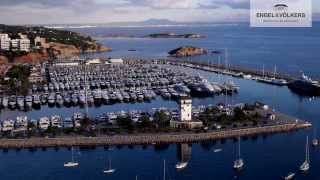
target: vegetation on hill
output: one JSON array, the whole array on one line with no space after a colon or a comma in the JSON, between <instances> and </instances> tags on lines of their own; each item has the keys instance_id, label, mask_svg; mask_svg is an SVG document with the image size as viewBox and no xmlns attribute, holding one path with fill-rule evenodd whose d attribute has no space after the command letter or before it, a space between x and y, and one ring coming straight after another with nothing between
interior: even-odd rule
<instances>
[{"instance_id":1,"label":"vegetation on hill","mask_svg":"<svg viewBox=\"0 0 320 180\"><path fill-rule=\"evenodd\" d=\"M192 46L184 46L180 47L176 49L172 50L168 52L169 55L175 57L186 57L191 56L204 55L208 53L209 52L205 49Z\"/></svg>"},{"instance_id":2,"label":"vegetation on hill","mask_svg":"<svg viewBox=\"0 0 320 180\"><path fill-rule=\"evenodd\" d=\"M40 26L9 26L1 24L0 25L0 33L7 33L12 38L19 38L19 33L25 34L31 40L31 44L34 45L34 40L36 36L38 36L46 38L48 42L53 42L70 45L73 45L78 48L84 51L91 48L94 48L95 41L90 37L81 35L78 33L65 30L63 30L51 29Z\"/></svg>"},{"instance_id":3,"label":"vegetation on hill","mask_svg":"<svg viewBox=\"0 0 320 180\"><path fill-rule=\"evenodd\" d=\"M7 83L9 94L19 94L26 95L30 86L30 84L28 78L30 74L30 69L28 66L22 65L14 65L9 71L7 74L10 79L9 80Z\"/></svg>"}]
</instances>

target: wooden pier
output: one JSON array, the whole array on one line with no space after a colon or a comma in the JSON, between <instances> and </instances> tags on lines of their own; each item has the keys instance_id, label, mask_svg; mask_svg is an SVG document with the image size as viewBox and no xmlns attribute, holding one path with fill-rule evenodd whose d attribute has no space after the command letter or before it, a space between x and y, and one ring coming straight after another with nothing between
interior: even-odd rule
<instances>
[{"instance_id":1,"label":"wooden pier","mask_svg":"<svg viewBox=\"0 0 320 180\"><path fill-rule=\"evenodd\" d=\"M0 149L13 149L34 148L55 147L86 146L93 146L116 145L125 145L148 144L158 144L181 143L192 143L213 140L231 138L241 136L249 136L253 135L266 134L286 132L295 131L299 129L307 128L313 126L309 123L305 122L301 122L297 123L291 123L278 125L258 127L247 128L227 130L212 131L205 133L188 133L166 134L155 134L133 135L117 135L113 136L93 137L72 137L46 138L13 139L0 139Z\"/></svg>"}]
</instances>

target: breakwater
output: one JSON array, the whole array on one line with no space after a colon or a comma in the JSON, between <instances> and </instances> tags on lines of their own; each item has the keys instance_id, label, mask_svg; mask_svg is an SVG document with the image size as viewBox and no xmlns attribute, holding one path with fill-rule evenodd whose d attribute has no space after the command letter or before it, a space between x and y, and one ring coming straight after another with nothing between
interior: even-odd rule
<instances>
[{"instance_id":1,"label":"breakwater","mask_svg":"<svg viewBox=\"0 0 320 180\"><path fill-rule=\"evenodd\" d=\"M300 122L293 123L283 124L268 126L247 128L224 130L205 132L207 133L188 133L166 134L154 134L132 135L120 135L97 137L73 137L47 138L40 138L18 139L0 139L0 149L28 148L57 147L84 146L93 146L116 145L127 145L150 144L158 144L181 143L192 143L213 140L230 138L242 136L249 136L262 134L266 134L286 132L295 131L301 129L307 128L313 126L309 123L305 122Z\"/></svg>"}]
</instances>

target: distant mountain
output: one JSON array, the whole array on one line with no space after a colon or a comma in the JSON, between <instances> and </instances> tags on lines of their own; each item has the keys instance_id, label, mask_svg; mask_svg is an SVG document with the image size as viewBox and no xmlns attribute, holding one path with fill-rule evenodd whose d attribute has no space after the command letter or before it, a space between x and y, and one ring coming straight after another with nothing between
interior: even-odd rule
<instances>
[{"instance_id":1,"label":"distant mountain","mask_svg":"<svg viewBox=\"0 0 320 180\"><path fill-rule=\"evenodd\" d=\"M153 25L170 25L177 24L177 22L171 21L167 19L147 19L149 20L138 22L137 22L138 24Z\"/></svg>"},{"instance_id":2,"label":"distant mountain","mask_svg":"<svg viewBox=\"0 0 320 180\"><path fill-rule=\"evenodd\" d=\"M208 22L183 22L173 21L166 19L149 19L144 21L118 22L102 23L98 23L92 24L94 23L86 24L50 24L44 25L45 27L59 29L68 29L85 28L106 27L152 27L171 26L187 26L196 25L200 26L205 25L214 25L212 26L221 25L236 25L240 23L228 23L220 22L222 23Z\"/></svg>"},{"instance_id":3,"label":"distant mountain","mask_svg":"<svg viewBox=\"0 0 320 180\"><path fill-rule=\"evenodd\" d=\"M164 26L173 25L182 24L182 23L171 21L167 19L149 19L144 21L128 22L121 22L107 23L104 25L119 26Z\"/></svg>"}]
</instances>

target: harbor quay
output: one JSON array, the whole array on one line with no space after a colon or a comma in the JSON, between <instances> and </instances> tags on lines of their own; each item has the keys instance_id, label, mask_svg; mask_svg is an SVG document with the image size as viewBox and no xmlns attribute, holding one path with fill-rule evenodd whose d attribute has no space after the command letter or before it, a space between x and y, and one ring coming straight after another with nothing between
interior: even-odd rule
<instances>
[{"instance_id":1,"label":"harbor quay","mask_svg":"<svg viewBox=\"0 0 320 180\"><path fill-rule=\"evenodd\" d=\"M193 133L159 134L128 135L100 136L102 137L70 137L48 138L39 138L17 139L0 139L0 148L3 149L28 148L57 147L84 146L93 146L116 145L128 145L151 144L158 144L181 143L193 143L205 141L216 140L230 138L234 138L242 136L248 136L265 134L287 132L295 131L301 129L307 128L313 126L309 123L300 121L298 122L293 122L285 124L274 125L259 127L255 127L235 129L225 130L212 131L204 133Z\"/></svg>"}]
</instances>

